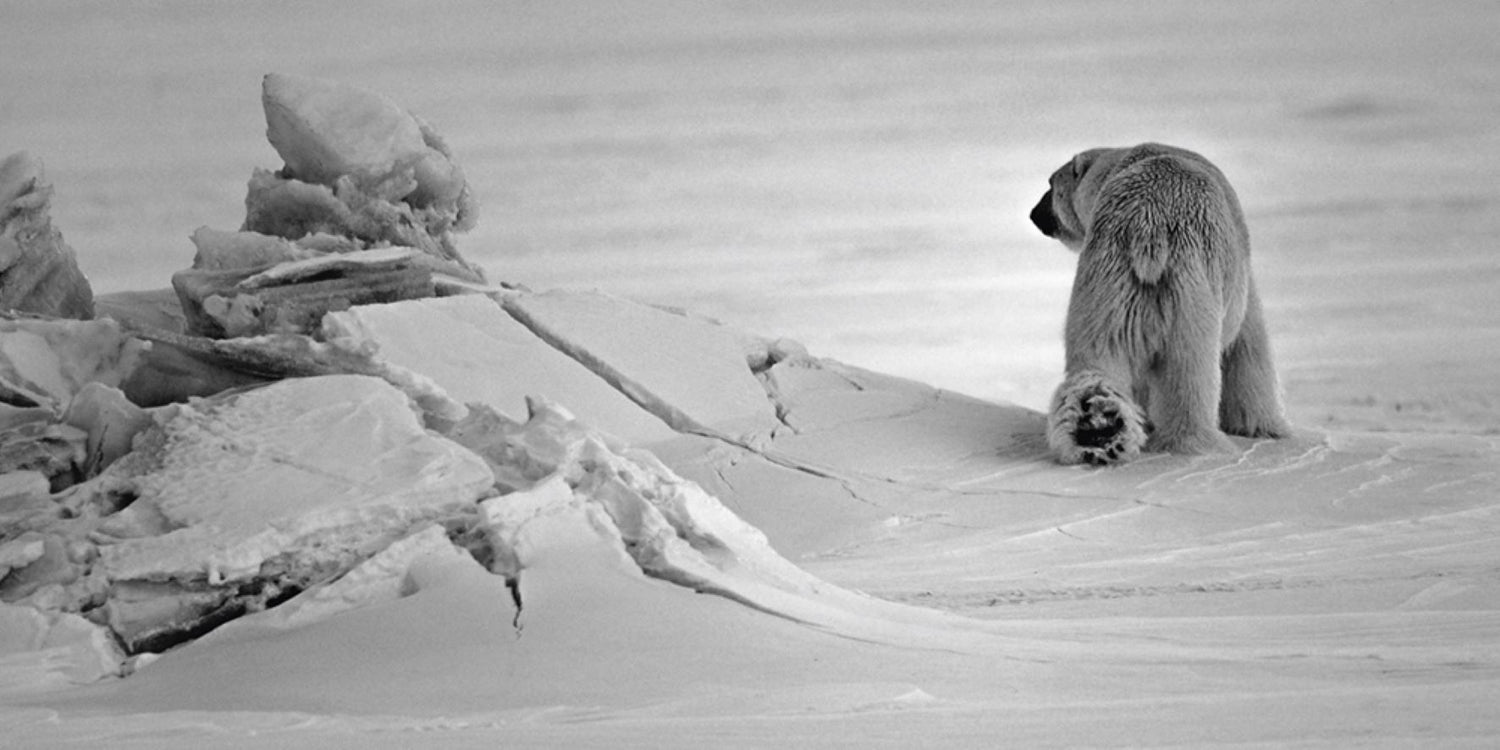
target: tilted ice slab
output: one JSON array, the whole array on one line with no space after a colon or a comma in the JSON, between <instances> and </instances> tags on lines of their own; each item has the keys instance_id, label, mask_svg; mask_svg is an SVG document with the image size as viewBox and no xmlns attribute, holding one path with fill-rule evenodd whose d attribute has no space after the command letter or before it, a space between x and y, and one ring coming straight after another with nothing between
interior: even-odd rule
<instances>
[{"instance_id":1,"label":"tilted ice slab","mask_svg":"<svg viewBox=\"0 0 1500 750\"><path fill-rule=\"evenodd\" d=\"M756 444L781 427L777 405L756 372L799 350L793 344L767 341L710 321L598 293L553 291L544 293L505 292L499 304L477 295L362 306L326 317L324 335L374 344L379 359L429 377L460 401L480 401L513 418L525 418L524 399L538 395L561 403L593 428L635 444L650 444L682 433L717 436L733 442Z\"/></svg>"},{"instance_id":2,"label":"tilted ice slab","mask_svg":"<svg viewBox=\"0 0 1500 750\"><path fill-rule=\"evenodd\" d=\"M647 443L673 436L671 428L565 353L551 347L506 313L497 302L483 295L465 295L356 307L324 317L325 336L373 345L376 359L429 378L459 402L481 402L519 422L527 417L526 399L535 395L563 403L594 428L631 443Z\"/></svg>"},{"instance_id":3,"label":"tilted ice slab","mask_svg":"<svg viewBox=\"0 0 1500 750\"><path fill-rule=\"evenodd\" d=\"M723 434L740 440L773 431L778 424L775 407L749 365L753 355L764 361L766 344L744 333L698 318L595 293L551 292L506 296L504 308L551 346L568 354L679 432L703 434Z\"/></svg>"},{"instance_id":4,"label":"tilted ice slab","mask_svg":"<svg viewBox=\"0 0 1500 750\"><path fill-rule=\"evenodd\" d=\"M413 524L474 501L493 484L493 475L477 456L426 431L404 395L380 379L363 376L326 376L284 381L221 401L178 406L161 421L162 447L133 453L122 473L144 464L148 467L131 478L138 499L114 518L110 527L121 534L141 533L101 549L102 567L110 579L206 578L210 583L247 579L272 557L292 553L336 558Z\"/></svg>"}]
</instances>

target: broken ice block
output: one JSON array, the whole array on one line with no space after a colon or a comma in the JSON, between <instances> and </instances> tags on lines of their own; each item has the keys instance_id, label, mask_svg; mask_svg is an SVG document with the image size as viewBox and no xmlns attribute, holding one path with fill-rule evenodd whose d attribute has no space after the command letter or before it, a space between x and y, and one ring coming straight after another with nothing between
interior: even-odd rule
<instances>
[{"instance_id":1,"label":"broken ice block","mask_svg":"<svg viewBox=\"0 0 1500 750\"><path fill-rule=\"evenodd\" d=\"M84 467L84 475L92 475L105 468L130 451L134 436L154 423L145 410L130 402L121 390L95 382L84 385L71 401L61 418L64 423L87 433L87 456Z\"/></svg>"},{"instance_id":2,"label":"broken ice block","mask_svg":"<svg viewBox=\"0 0 1500 750\"><path fill-rule=\"evenodd\" d=\"M173 276L189 333L217 338L310 331L326 312L356 305L432 296L438 292L434 276L483 286L484 273L458 255L451 233L473 228L476 206L465 179L442 139L428 126L385 97L338 83L273 74L262 81L268 139L286 164L280 171L254 170L247 189L245 221L238 233L201 228L191 236L198 250L192 267Z\"/></svg>"},{"instance_id":3,"label":"broken ice block","mask_svg":"<svg viewBox=\"0 0 1500 750\"><path fill-rule=\"evenodd\" d=\"M109 469L132 477L139 494L133 505L147 504L163 515L174 530L160 536L122 541L102 549L104 567L112 579L206 579L214 583L249 579L270 559L290 553L298 556L283 563L293 567L315 567L375 543L377 548L415 525L476 500L494 481L481 458L455 444L427 433L403 393L374 377L347 375L287 380L219 401L177 406L159 421L163 436L159 456L141 456L139 451Z\"/></svg>"},{"instance_id":4,"label":"broken ice block","mask_svg":"<svg viewBox=\"0 0 1500 750\"><path fill-rule=\"evenodd\" d=\"M93 317L93 292L87 280L78 268L74 251L63 240L61 233L52 226L49 209L52 188L45 180L41 162L24 151L0 160L0 310L16 310L66 318L88 319Z\"/></svg>"},{"instance_id":5,"label":"broken ice block","mask_svg":"<svg viewBox=\"0 0 1500 750\"><path fill-rule=\"evenodd\" d=\"M267 138L286 164L287 174L304 181L331 186L339 176L352 175L379 179L389 175L401 164L414 164L430 152L417 121L396 103L381 95L339 83L271 73L263 79L263 104L267 121Z\"/></svg>"},{"instance_id":6,"label":"broken ice block","mask_svg":"<svg viewBox=\"0 0 1500 750\"><path fill-rule=\"evenodd\" d=\"M0 581L4 581L13 570L19 570L29 566L44 556L46 544L46 538L35 532L28 532L0 544Z\"/></svg>"},{"instance_id":7,"label":"broken ice block","mask_svg":"<svg viewBox=\"0 0 1500 750\"><path fill-rule=\"evenodd\" d=\"M34 421L16 425L0 432L0 472L34 471L42 474L48 478L52 489L59 490L74 484L81 477L86 459L87 433L74 427L49 421Z\"/></svg>"},{"instance_id":8,"label":"broken ice block","mask_svg":"<svg viewBox=\"0 0 1500 750\"><path fill-rule=\"evenodd\" d=\"M172 282L180 300L189 332L215 338L253 336L268 333L293 333L313 331L327 312L347 309L351 306L433 296L435 289L430 272L413 264L417 252L402 248L322 255L304 260L287 261L267 269L238 269L222 271L185 270L173 275Z\"/></svg>"},{"instance_id":9,"label":"broken ice block","mask_svg":"<svg viewBox=\"0 0 1500 750\"><path fill-rule=\"evenodd\" d=\"M50 486L47 478L43 473L32 471L16 471L0 474L0 528L13 529L27 528L21 524L27 519L47 514L55 508L50 498ZM6 563L0 561L0 578L3 578Z\"/></svg>"},{"instance_id":10,"label":"broken ice block","mask_svg":"<svg viewBox=\"0 0 1500 750\"><path fill-rule=\"evenodd\" d=\"M85 383L96 382L118 387L138 366L143 345L123 332L113 320L81 321L19 319L11 320L0 319L0 398L12 403L29 403L60 411Z\"/></svg>"},{"instance_id":11,"label":"broken ice block","mask_svg":"<svg viewBox=\"0 0 1500 750\"><path fill-rule=\"evenodd\" d=\"M30 607L0 604L0 661L4 662L3 676L0 680L0 691L13 685L50 686L82 685L94 682L105 676L118 673L123 656L105 629L88 621L76 614L59 612L47 613Z\"/></svg>"},{"instance_id":12,"label":"broken ice block","mask_svg":"<svg viewBox=\"0 0 1500 750\"><path fill-rule=\"evenodd\" d=\"M425 430L403 393L371 376L340 375L282 381L260 389L161 410L156 425L137 440L134 451L78 490L73 502L105 517L95 524L79 560L70 546L68 560L88 568L37 567L50 558L47 552L7 580L6 590L22 597L40 584L60 582L61 607L94 607L130 652L156 651L199 635L243 613L274 604L344 571L415 530L465 511L491 490L493 476L480 457ZM26 560L30 547L16 551L17 562ZM122 493L127 501L119 511L114 496Z\"/></svg>"},{"instance_id":13,"label":"broken ice block","mask_svg":"<svg viewBox=\"0 0 1500 750\"><path fill-rule=\"evenodd\" d=\"M474 562L466 553L449 540L442 526L433 523L390 545L334 581L320 587L308 590L279 606L261 618L262 623L273 622L281 626L295 627L330 617L341 612L399 598L406 594L408 570L422 559Z\"/></svg>"},{"instance_id":14,"label":"broken ice block","mask_svg":"<svg viewBox=\"0 0 1500 750\"><path fill-rule=\"evenodd\" d=\"M77 580L84 572L77 554L66 538L59 534L27 532L0 547L0 557L11 557L7 565L10 569L0 581L0 601L13 602L29 596L41 588L50 584L66 585Z\"/></svg>"},{"instance_id":15,"label":"broken ice block","mask_svg":"<svg viewBox=\"0 0 1500 750\"><path fill-rule=\"evenodd\" d=\"M263 81L263 102L267 123L267 137L286 164L282 177L333 188L337 194L352 188L389 202L401 201L417 209L430 209L449 216L452 228L462 230L472 227L474 207L463 172L452 159L445 141L429 126L383 95L339 83L270 73ZM353 209L359 209L355 201L342 200Z\"/></svg>"},{"instance_id":16,"label":"broken ice block","mask_svg":"<svg viewBox=\"0 0 1500 750\"><path fill-rule=\"evenodd\" d=\"M217 230L204 226L194 231L190 238L197 249L191 268L206 271L220 271L238 269L257 269L288 261L312 257L317 254L283 238L254 232L241 231L235 232Z\"/></svg>"}]
</instances>

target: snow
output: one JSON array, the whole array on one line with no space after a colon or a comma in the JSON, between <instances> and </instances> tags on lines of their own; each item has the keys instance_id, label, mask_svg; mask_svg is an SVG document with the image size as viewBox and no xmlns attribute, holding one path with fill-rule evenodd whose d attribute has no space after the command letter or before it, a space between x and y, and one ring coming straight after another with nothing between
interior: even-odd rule
<instances>
[{"instance_id":1,"label":"snow","mask_svg":"<svg viewBox=\"0 0 1500 750\"><path fill-rule=\"evenodd\" d=\"M1497 118L1494 7L1172 3L1129 11L1092 3L1023 2L1002 12L965 4L847 6L807 3L686 9L648 1L614 7L453 3L429 14L321 5L295 24L250 5L195 11L57 3L16 5L0 55L20 71L6 133L46 161L56 189L54 218L98 288L152 288L185 263L192 227L238 224L246 167L274 159L259 138L255 84L267 70L302 71L378 91L438 123L488 210L460 249L495 278L544 290L355 308L330 323L439 396L486 406L524 425L484 426L469 449L487 459L548 447L547 471L504 475L529 485L474 510L517 554L495 574L443 526L412 526L343 577L91 687L71 686L111 668L96 625L11 604L0 607L0 732L16 746L208 747L603 746L1493 746L1500 735L1500 588L1493 542L1500 519L1495 270ZM1245 203L1296 436L1216 457L1153 456L1109 472L1048 461L1037 407L1058 378L1070 259L1023 222L1056 161L1081 147L1150 139L1194 146L1224 167ZM0 518L26 517L40 476L0 479ZM460 455L447 438L406 425L411 436ZM802 340L811 355L736 330Z\"/></svg>"}]
</instances>

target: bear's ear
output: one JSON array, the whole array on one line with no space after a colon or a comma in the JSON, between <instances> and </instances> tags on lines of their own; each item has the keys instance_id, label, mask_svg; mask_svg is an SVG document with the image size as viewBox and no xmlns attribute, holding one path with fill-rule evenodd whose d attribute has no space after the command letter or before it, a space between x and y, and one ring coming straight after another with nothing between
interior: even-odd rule
<instances>
[{"instance_id":1,"label":"bear's ear","mask_svg":"<svg viewBox=\"0 0 1500 750\"><path fill-rule=\"evenodd\" d=\"M1056 238L1059 226L1053 206L1053 191L1049 189L1043 196L1031 212L1029 217L1033 224L1046 236Z\"/></svg>"},{"instance_id":2,"label":"bear's ear","mask_svg":"<svg viewBox=\"0 0 1500 750\"><path fill-rule=\"evenodd\" d=\"M1075 178L1081 178L1088 169L1093 159L1093 151L1084 151L1075 155L1071 161L1072 173Z\"/></svg>"}]
</instances>

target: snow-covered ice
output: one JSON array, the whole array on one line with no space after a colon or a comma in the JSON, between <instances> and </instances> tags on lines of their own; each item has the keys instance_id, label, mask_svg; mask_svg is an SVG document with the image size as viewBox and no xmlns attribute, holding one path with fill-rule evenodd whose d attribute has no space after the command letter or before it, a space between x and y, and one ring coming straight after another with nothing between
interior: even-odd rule
<instances>
[{"instance_id":1,"label":"snow-covered ice","mask_svg":"<svg viewBox=\"0 0 1500 750\"><path fill-rule=\"evenodd\" d=\"M232 623L112 684L14 699L4 717L17 738L49 741L72 737L231 738L235 744L399 741L392 728L441 727L447 741L697 744L723 732L827 746L853 735L978 745L1002 734L1026 745L1099 742L1098 727L1110 726L1109 742L1202 744L1248 737L1267 742L1373 735L1417 739L1438 721L1445 736L1487 737L1499 730L1487 708L1499 681L1492 541L1500 516L1500 448L1492 436L1302 432L1290 441L1242 441L1239 457L1152 457L1109 471L1056 466L1046 458L1040 415L803 355L770 364L762 392L781 426L754 442L696 430L633 449L536 400L525 423L508 421L478 453L523 469L531 485L484 502L474 526L494 560L461 553L440 527L417 528L329 589ZM570 351L606 373L656 339L648 327L622 330L606 351ZM718 367L651 371L676 393L704 393ZM588 296L579 304L615 306L620 319L635 317L634 303ZM742 350L725 351L718 368L752 371ZM454 300L398 303L451 316ZM590 322L576 336L560 323L554 337L579 348ZM472 310L504 310L494 299L468 297ZM454 368L457 386L473 375Z\"/></svg>"}]
</instances>

